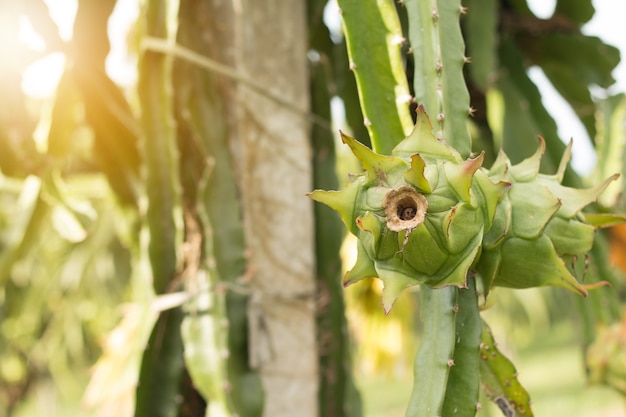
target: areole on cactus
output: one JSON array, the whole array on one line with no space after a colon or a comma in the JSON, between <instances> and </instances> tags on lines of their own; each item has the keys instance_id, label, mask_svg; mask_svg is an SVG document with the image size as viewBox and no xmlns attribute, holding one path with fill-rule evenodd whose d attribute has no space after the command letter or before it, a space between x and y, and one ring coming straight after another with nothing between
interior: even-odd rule
<instances>
[{"instance_id":1,"label":"areole on cactus","mask_svg":"<svg viewBox=\"0 0 626 417\"><path fill-rule=\"evenodd\" d=\"M542 139L535 155L514 166L502 151L490 171L482 167L483 154L464 160L457 151L435 136L428 116L420 105L417 110L417 122L412 133L398 144L389 155L379 155L349 136L342 134L342 139L361 162L364 172L355 176L347 187L339 191L316 190L308 195L313 199L327 205L337 211L350 232L358 238L356 265L344 276L344 286L368 277L378 277L384 282L383 307L387 313L401 292L409 286L423 284L432 287L454 286L465 287L468 273L479 272L485 293L493 286L524 288L548 285L562 286L586 296L586 291L567 268L564 261L585 253L592 246L595 226L585 219L580 209L593 202L616 175L592 189L575 189L560 185L570 154L569 146L555 175L538 174L539 162L546 146Z\"/></svg>"}]
</instances>

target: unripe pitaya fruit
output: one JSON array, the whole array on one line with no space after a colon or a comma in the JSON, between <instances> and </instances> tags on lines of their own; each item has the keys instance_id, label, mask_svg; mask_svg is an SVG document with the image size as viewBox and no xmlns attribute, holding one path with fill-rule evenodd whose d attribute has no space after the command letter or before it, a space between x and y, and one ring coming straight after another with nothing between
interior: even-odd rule
<instances>
[{"instance_id":1,"label":"unripe pitaya fruit","mask_svg":"<svg viewBox=\"0 0 626 417\"><path fill-rule=\"evenodd\" d=\"M580 210L596 199L614 177L595 188L582 190L565 187L560 184L569 158L569 147L556 175L538 174L540 160L545 148L544 141L534 156L513 166L502 151L490 171L482 168L483 154L475 158L463 160L459 153L432 133L432 124L420 105L414 131L396 146L390 155L379 155L349 136L342 134L342 138L362 164L364 172L355 176L347 187L340 191L315 191L309 194L311 198L338 211L347 227L358 239L356 265L343 277L345 286L367 277L378 277L384 282L383 307L387 313L401 291L410 286L420 284L436 287L452 285L465 287L468 273L477 271L481 276L485 293L493 286L520 288L548 285L563 286L585 295L586 291L569 272L562 258L573 258L588 251L593 243L594 226L586 222Z\"/></svg>"},{"instance_id":2,"label":"unripe pitaya fruit","mask_svg":"<svg viewBox=\"0 0 626 417\"><path fill-rule=\"evenodd\" d=\"M411 285L424 284L434 287L450 285L465 287L467 274L480 252L484 231L490 229L498 201L510 185L504 182L493 182L481 168L483 155L464 161L454 149L434 136L428 117L420 106L416 126L411 134L397 145L390 156L377 154L350 137L342 134L342 138L362 164L364 172L357 177L342 191L314 191L309 197L338 211L349 230L359 239L356 264L344 279L345 286L367 277L378 277L384 282L383 305L387 313L401 291Z\"/></svg>"},{"instance_id":3,"label":"unripe pitaya fruit","mask_svg":"<svg viewBox=\"0 0 626 417\"><path fill-rule=\"evenodd\" d=\"M571 142L564 154L556 175L539 174L540 159L545 151L545 141L540 137L540 146L534 155L516 165L512 165L502 150L488 174L492 180L511 183L511 188L498 203L493 227L484 235L482 253L476 269L483 280L485 291L494 286L525 288L550 285L564 287L586 296L587 292L566 267L565 261L570 262L589 251L593 243L595 227L587 221L581 209L596 200L598 196L618 175L614 175L595 188L581 190L560 185L571 154Z\"/></svg>"}]
</instances>

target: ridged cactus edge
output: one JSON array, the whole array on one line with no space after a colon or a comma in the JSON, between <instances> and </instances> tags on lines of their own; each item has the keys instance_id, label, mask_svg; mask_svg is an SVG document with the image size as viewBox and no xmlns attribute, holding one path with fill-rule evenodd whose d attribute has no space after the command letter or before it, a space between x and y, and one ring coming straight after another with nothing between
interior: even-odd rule
<instances>
[{"instance_id":1,"label":"ridged cactus edge","mask_svg":"<svg viewBox=\"0 0 626 417\"><path fill-rule=\"evenodd\" d=\"M587 219L581 210L594 201L617 175L613 176L594 188L576 189L561 185L563 174L569 161L571 146L566 150L556 175L539 174L540 161L546 145L539 137L539 147L534 155L514 166L502 151L490 170L483 167L483 154L464 160L456 150L433 134L433 127L423 107L417 108L417 122L412 132L395 146L390 155L377 154L353 138L342 133L342 138L362 164L363 172L352 176L349 184L340 191L314 190L309 197L337 211L350 232L358 238L356 265L344 276L344 286L369 277L379 278L384 282L383 307L387 313L401 292L408 287L421 284L434 288L449 286L466 288L468 275L478 272L485 296L493 286L524 288L550 285L564 287L583 295L587 294L586 286L579 283L568 263L589 251L593 243L595 228L607 220L598 221L595 215Z\"/></svg>"}]
</instances>

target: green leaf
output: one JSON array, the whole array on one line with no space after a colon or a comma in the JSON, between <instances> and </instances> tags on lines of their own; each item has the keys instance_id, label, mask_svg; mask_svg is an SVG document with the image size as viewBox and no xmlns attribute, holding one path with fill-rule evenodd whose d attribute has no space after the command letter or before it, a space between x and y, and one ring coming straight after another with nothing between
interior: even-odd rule
<instances>
[{"instance_id":1,"label":"green leaf","mask_svg":"<svg viewBox=\"0 0 626 417\"><path fill-rule=\"evenodd\" d=\"M557 65L570 71L572 75L571 80L575 79L583 85L596 85L606 88L615 82L611 72L618 65L620 58L619 50L612 46L605 44L600 38L584 35L580 33L546 33L540 37L524 39L521 43L521 47L532 61L542 67L546 65Z\"/></svg>"},{"instance_id":2,"label":"green leaf","mask_svg":"<svg viewBox=\"0 0 626 417\"><path fill-rule=\"evenodd\" d=\"M486 230L490 230L496 213L498 204L502 201L502 198L511 187L510 183L502 181L496 183L492 182L483 170L478 170L474 176L475 190L477 190L480 195L479 200L480 200L479 207L484 211L485 227Z\"/></svg>"},{"instance_id":3,"label":"green leaf","mask_svg":"<svg viewBox=\"0 0 626 417\"><path fill-rule=\"evenodd\" d=\"M184 346L184 355L185 363L195 388L204 398L208 402L207 416L220 416L225 417L233 415L230 409L228 392L225 388L228 378L226 367L228 330L225 322L223 294L219 294L214 288L209 293L207 274L203 271L190 279L194 279L199 287L199 293L194 295L195 299L187 305L188 313L182 321L180 329Z\"/></svg>"},{"instance_id":4,"label":"green leaf","mask_svg":"<svg viewBox=\"0 0 626 417\"><path fill-rule=\"evenodd\" d=\"M581 24L587 23L593 17L595 10L591 0L558 0L555 9L554 15L559 15L564 16L574 23Z\"/></svg>"},{"instance_id":5,"label":"green leaf","mask_svg":"<svg viewBox=\"0 0 626 417\"><path fill-rule=\"evenodd\" d=\"M39 235L41 228L48 217L50 207L41 197L41 191L42 185L41 180L37 177L31 176L21 183L21 190L15 207L15 211L11 217L10 225L1 238L2 249L0 252L0 283L4 283L10 276L11 270L15 262L39 239ZM0 172L0 185L2 185L4 178Z\"/></svg>"},{"instance_id":6,"label":"green leaf","mask_svg":"<svg viewBox=\"0 0 626 417\"><path fill-rule=\"evenodd\" d=\"M541 161L546 149L546 144L544 139L539 135L539 146L533 155L516 164L509 167L511 177L520 182L529 181L535 179L540 169Z\"/></svg>"},{"instance_id":7,"label":"green leaf","mask_svg":"<svg viewBox=\"0 0 626 417\"><path fill-rule=\"evenodd\" d=\"M567 218L572 218L586 206L597 200L598 196L608 187L610 183L618 178L620 174L615 174L593 188L579 189L562 186L549 178L539 176L540 182L549 189L552 194L562 202L562 204L558 212L560 216Z\"/></svg>"},{"instance_id":8,"label":"green leaf","mask_svg":"<svg viewBox=\"0 0 626 417\"><path fill-rule=\"evenodd\" d=\"M343 285L348 286L365 278L379 277L375 267L374 262L368 255L363 247L361 240L357 240L357 256L355 265L348 271L346 273L343 279Z\"/></svg>"}]
</instances>

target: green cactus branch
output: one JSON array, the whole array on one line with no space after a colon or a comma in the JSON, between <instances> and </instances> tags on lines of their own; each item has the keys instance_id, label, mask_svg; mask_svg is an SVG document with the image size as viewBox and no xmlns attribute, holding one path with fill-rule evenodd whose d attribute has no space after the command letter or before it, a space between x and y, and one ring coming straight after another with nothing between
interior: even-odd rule
<instances>
[{"instance_id":1,"label":"green cactus branch","mask_svg":"<svg viewBox=\"0 0 626 417\"><path fill-rule=\"evenodd\" d=\"M387 155L399 139L410 133L412 122L408 107L411 99L399 49L405 41L393 0L338 0L343 23L351 69L353 70L357 84L361 107L374 151Z\"/></svg>"},{"instance_id":2,"label":"green cactus branch","mask_svg":"<svg viewBox=\"0 0 626 417\"><path fill-rule=\"evenodd\" d=\"M164 293L174 276L177 266L177 249L182 238L181 221L175 217L180 216L180 184L178 174L178 153L173 118L173 104L171 89L172 58L146 49L140 56L138 93L142 111L141 125L143 130L143 147L146 169L146 178L148 201L147 217L150 234L149 253L153 272L154 288L157 293ZM145 16L145 30L148 35L171 37L174 32L163 17L171 13L166 4L150 4L146 5Z\"/></svg>"},{"instance_id":3,"label":"green cactus branch","mask_svg":"<svg viewBox=\"0 0 626 417\"><path fill-rule=\"evenodd\" d=\"M458 304L458 292L455 288L450 287L435 291L421 291L420 296L421 311L430 311L430 319L424 319L423 341L415 361L414 375L415 379L412 395L406 413L407 417L418 416L441 416L446 394L446 389L451 368L455 366L454 359L456 317L455 308ZM438 343L428 343L429 340L436 340Z\"/></svg>"},{"instance_id":4,"label":"green cactus branch","mask_svg":"<svg viewBox=\"0 0 626 417\"><path fill-rule=\"evenodd\" d=\"M462 416L473 417L479 408L478 400L479 396L479 348L482 331L478 300L474 278L470 277L468 281L468 289L458 289L458 300L454 310L456 314L455 323L455 334L454 363L451 368L446 388L446 393L442 415Z\"/></svg>"},{"instance_id":5,"label":"green cactus branch","mask_svg":"<svg viewBox=\"0 0 626 417\"><path fill-rule=\"evenodd\" d=\"M470 60L464 56L464 43L459 24L459 16L466 11L459 0L452 1L444 0L433 1L407 0L405 4L409 18L409 40L415 68L414 77L415 98L419 104L423 104L426 110L436 122L436 135L449 143L464 157L470 156L471 142L466 123L470 110L469 96L463 76L463 66Z\"/></svg>"}]
</instances>

